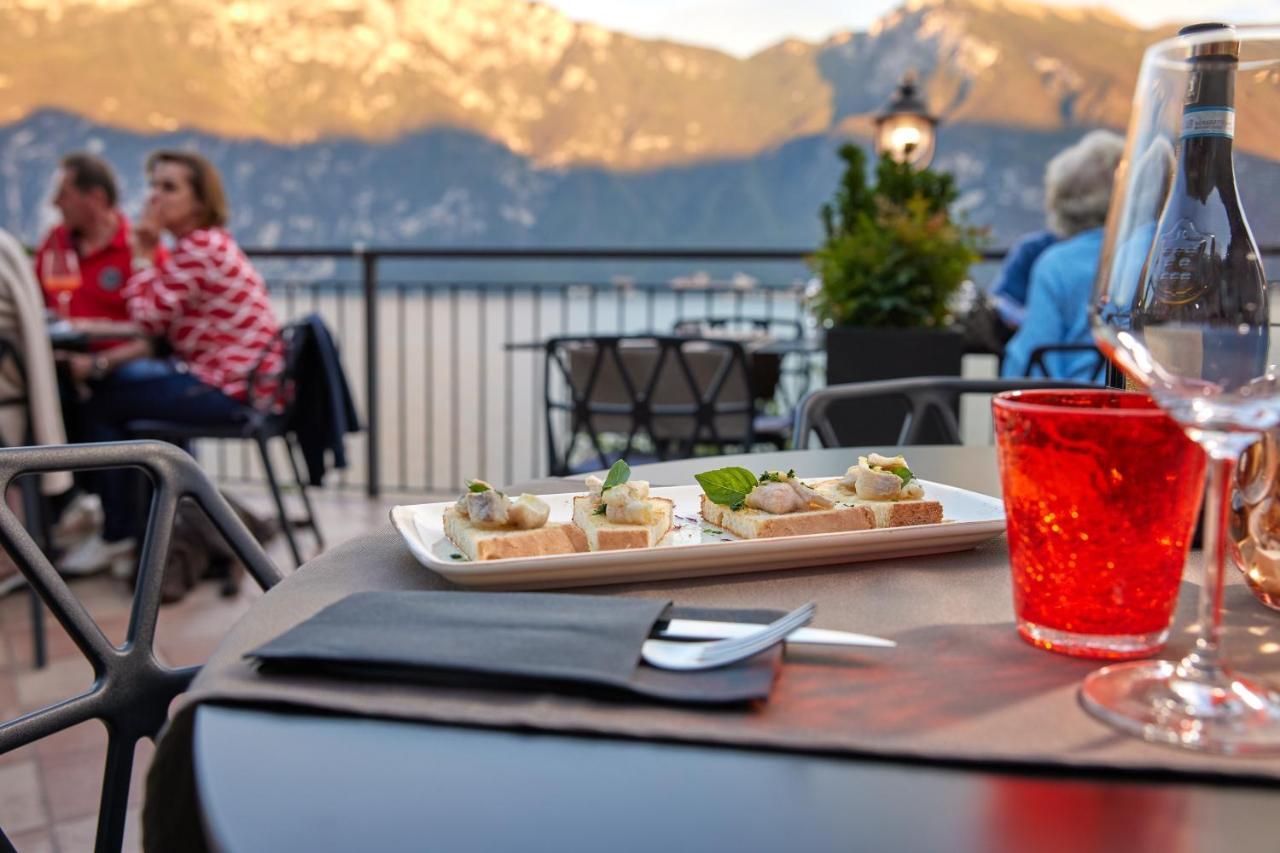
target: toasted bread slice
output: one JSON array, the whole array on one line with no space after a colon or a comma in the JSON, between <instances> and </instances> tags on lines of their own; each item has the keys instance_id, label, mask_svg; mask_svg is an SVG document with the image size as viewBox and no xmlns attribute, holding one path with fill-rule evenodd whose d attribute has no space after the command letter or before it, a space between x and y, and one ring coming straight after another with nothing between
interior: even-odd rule
<instances>
[{"instance_id":1,"label":"toasted bread slice","mask_svg":"<svg viewBox=\"0 0 1280 853\"><path fill-rule=\"evenodd\" d=\"M652 510L649 525L623 524L610 521L604 516L595 514L597 502L591 495L578 495L574 499L573 524L585 533L590 550L614 550L651 547L658 544L672 527L674 505L671 499L649 497Z\"/></svg>"},{"instance_id":2,"label":"toasted bread slice","mask_svg":"<svg viewBox=\"0 0 1280 853\"><path fill-rule=\"evenodd\" d=\"M475 526L451 505L445 509L443 519L444 533L469 561L480 561L509 558L575 553L587 550L587 541L582 531L572 524L550 523L535 529L488 529Z\"/></svg>"},{"instance_id":3,"label":"toasted bread slice","mask_svg":"<svg viewBox=\"0 0 1280 853\"><path fill-rule=\"evenodd\" d=\"M941 523L943 519L943 508L941 503L935 500L923 499L883 500L866 500L858 498L855 492L842 486L839 480L829 480L813 485L817 491L844 506L855 507L866 507L873 513L876 527L881 528Z\"/></svg>"},{"instance_id":4,"label":"toasted bread slice","mask_svg":"<svg viewBox=\"0 0 1280 853\"><path fill-rule=\"evenodd\" d=\"M865 508L839 506L833 509L807 511L784 514L774 514L748 507L736 510L714 503L704 493L701 497L701 513L703 518L741 538L752 539L820 533L866 530L875 527L875 520L871 511Z\"/></svg>"}]
</instances>

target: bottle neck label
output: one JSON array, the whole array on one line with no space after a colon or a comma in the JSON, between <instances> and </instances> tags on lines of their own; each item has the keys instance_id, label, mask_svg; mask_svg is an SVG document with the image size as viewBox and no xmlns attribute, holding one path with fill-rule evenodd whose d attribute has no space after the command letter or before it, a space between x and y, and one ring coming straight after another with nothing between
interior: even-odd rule
<instances>
[{"instance_id":1,"label":"bottle neck label","mask_svg":"<svg viewBox=\"0 0 1280 853\"><path fill-rule=\"evenodd\" d=\"M1190 107L1184 110L1181 139L1212 137L1234 139L1235 113L1231 107L1212 106L1214 107Z\"/></svg>"}]
</instances>

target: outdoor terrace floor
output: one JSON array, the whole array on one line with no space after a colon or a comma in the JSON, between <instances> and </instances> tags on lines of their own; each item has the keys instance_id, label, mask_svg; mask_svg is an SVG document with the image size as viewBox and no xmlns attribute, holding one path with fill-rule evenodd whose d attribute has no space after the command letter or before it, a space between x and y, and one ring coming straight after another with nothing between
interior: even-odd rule
<instances>
[{"instance_id":1,"label":"outdoor terrace floor","mask_svg":"<svg viewBox=\"0 0 1280 853\"><path fill-rule=\"evenodd\" d=\"M21 853L76 853L93 848L106 735L100 723L90 722L0 757L0 826ZM46 619L49 662L43 670L33 669L28 596L24 589L0 599L0 719L7 720L86 690L92 682L91 668L53 618ZM182 601L162 608L156 641L158 654L169 664L177 666L202 663L227 630L261 593L247 577L238 596L222 598L217 582L203 582ZM396 503L428 501L431 497L369 499L355 494L317 493L314 498L322 529L331 546L385 524L389 508ZM104 575L72 581L73 588L110 639L123 641L131 606L131 592L126 582ZM139 823L144 778L154 747L146 740L139 745L130 795L131 805L124 850L141 850ZM269 499L262 489L231 489L259 513L269 514ZM286 570L293 567L283 538L277 538L268 552ZM314 549L306 531L298 532L305 554Z\"/></svg>"}]
</instances>

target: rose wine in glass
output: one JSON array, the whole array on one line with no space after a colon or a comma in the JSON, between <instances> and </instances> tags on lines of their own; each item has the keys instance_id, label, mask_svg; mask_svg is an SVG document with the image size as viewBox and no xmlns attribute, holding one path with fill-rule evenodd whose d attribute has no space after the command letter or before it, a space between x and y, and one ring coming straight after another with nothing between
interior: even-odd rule
<instances>
[{"instance_id":1,"label":"rose wine in glass","mask_svg":"<svg viewBox=\"0 0 1280 853\"><path fill-rule=\"evenodd\" d=\"M42 278L44 286L50 293L55 294L58 303L59 313L64 319L69 317L70 302L75 291L80 288L82 281L77 256L74 250L53 246L43 256Z\"/></svg>"},{"instance_id":2,"label":"rose wine in glass","mask_svg":"<svg viewBox=\"0 0 1280 853\"><path fill-rule=\"evenodd\" d=\"M1112 725L1150 740L1218 753L1280 753L1280 695L1258 679L1235 671L1220 654L1222 592L1230 491L1237 459L1266 431L1280 425L1280 374L1269 365L1270 334L1267 285L1257 248L1241 204L1234 153L1242 142L1255 151L1274 151L1267 105L1280 95L1280 29L1199 24L1147 49L1141 68L1124 159L1118 171L1092 311L1095 339L1131 380L1148 389L1154 399L1208 455L1204 515L1204 574L1199 611L1199 635L1192 650L1179 661L1145 661L1108 666L1088 677L1080 690L1084 707Z\"/></svg>"}]
</instances>

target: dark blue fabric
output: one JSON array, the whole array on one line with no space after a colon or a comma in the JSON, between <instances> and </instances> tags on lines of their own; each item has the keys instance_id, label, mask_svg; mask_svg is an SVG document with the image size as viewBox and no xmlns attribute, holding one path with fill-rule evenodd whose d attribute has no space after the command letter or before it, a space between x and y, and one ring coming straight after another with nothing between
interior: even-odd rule
<instances>
[{"instance_id":1,"label":"dark blue fabric","mask_svg":"<svg viewBox=\"0 0 1280 853\"><path fill-rule=\"evenodd\" d=\"M1082 232L1046 250L1033 266L1032 281L1025 319L1017 334L1006 345L1002 374L1005 378L1017 378L1026 375L1032 353L1039 347L1057 344L1087 344L1093 342L1089 319L1089 309L1094 281L1097 275L1104 231L1099 228ZM1095 353L1054 353L1046 357L1045 365L1051 378L1103 383L1104 378L1092 376L1098 359Z\"/></svg>"},{"instance_id":2,"label":"dark blue fabric","mask_svg":"<svg viewBox=\"0 0 1280 853\"><path fill-rule=\"evenodd\" d=\"M1041 254L1058 240L1057 236L1048 230L1030 233L1018 239L1010 249L994 283L991 292L1002 320L1014 329L1020 326L1028 299L1032 267Z\"/></svg>"},{"instance_id":3,"label":"dark blue fabric","mask_svg":"<svg viewBox=\"0 0 1280 853\"><path fill-rule=\"evenodd\" d=\"M297 333L303 336L290 344L294 386L294 401L287 427L294 432L305 461L310 485L321 486L327 467L326 452L332 457L332 468L346 468L345 435L360 431L360 423L340 360L338 349L322 318L314 313L299 321Z\"/></svg>"},{"instance_id":4,"label":"dark blue fabric","mask_svg":"<svg viewBox=\"0 0 1280 853\"><path fill-rule=\"evenodd\" d=\"M103 380L91 383L92 396L81 404L79 411L79 433L84 442L120 441L135 438L124 427L130 420L157 419L195 425L216 425L241 422L249 416L249 410L245 406L187 373L179 371L171 362L154 359L142 359L124 364ZM145 521L138 495L142 493L138 472L123 469L94 472L87 485L101 497L104 513L104 540L115 541L140 534Z\"/></svg>"}]
</instances>

